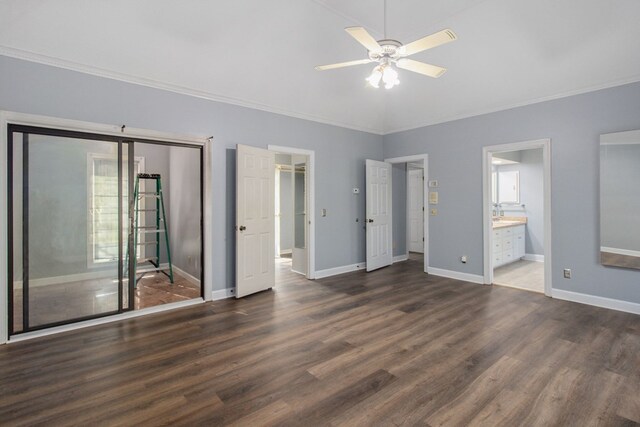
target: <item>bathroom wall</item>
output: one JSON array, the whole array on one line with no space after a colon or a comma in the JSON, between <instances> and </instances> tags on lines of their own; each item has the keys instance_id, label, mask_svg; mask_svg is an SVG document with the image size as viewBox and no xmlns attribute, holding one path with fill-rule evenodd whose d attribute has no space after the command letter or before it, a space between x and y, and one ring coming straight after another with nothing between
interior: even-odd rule
<instances>
[{"instance_id":1,"label":"bathroom wall","mask_svg":"<svg viewBox=\"0 0 640 427\"><path fill-rule=\"evenodd\" d=\"M544 216L543 159L542 148L533 150L522 150L514 153L513 157L517 157L520 163L494 166L496 171L519 171L520 204L525 204L524 208L516 205L502 205L505 216L527 216L526 235L526 245L525 250L526 254L544 255Z\"/></svg>"}]
</instances>

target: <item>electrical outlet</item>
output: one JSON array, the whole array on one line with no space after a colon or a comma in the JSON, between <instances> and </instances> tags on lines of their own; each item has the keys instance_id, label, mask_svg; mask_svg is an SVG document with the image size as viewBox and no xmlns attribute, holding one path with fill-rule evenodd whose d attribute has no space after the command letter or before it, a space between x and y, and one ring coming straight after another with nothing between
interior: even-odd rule
<instances>
[{"instance_id":1,"label":"electrical outlet","mask_svg":"<svg viewBox=\"0 0 640 427\"><path fill-rule=\"evenodd\" d=\"M468 256L464 255L460 257L460 261L463 263L467 263L468 261Z\"/></svg>"},{"instance_id":2,"label":"electrical outlet","mask_svg":"<svg viewBox=\"0 0 640 427\"><path fill-rule=\"evenodd\" d=\"M571 279L572 275L571 269L565 268L563 271L564 278L567 279Z\"/></svg>"}]
</instances>

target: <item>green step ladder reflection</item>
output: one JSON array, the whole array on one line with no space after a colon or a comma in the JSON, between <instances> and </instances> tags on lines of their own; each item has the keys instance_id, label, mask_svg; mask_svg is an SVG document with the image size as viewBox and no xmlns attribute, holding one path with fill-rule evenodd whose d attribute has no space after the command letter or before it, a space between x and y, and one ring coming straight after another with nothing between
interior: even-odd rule
<instances>
[{"instance_id":1,"label":"green step ladder reflection","mask_svg":"<svg viewBox=\"0 0 640 427\"><path fill-rule=\"evenodd\" d=\"M164 273L170 280L170 284L174 283L168 228L167 228L163 193L160 174L139 173L136 177L134 192L134 224L133 229L134 233L133 244L136 261L133 266L133 274L136 279L135 284L136 288L138 283L147 273ZM140 226L138 221L141 214L146 216L147 212L155 212L155 226ZM155 256L138 259L138 248L142 246L146 247L151 245L155 246ZM160 248L162 235L164 235L164 240L166 247L168 263L167 267L160 266ZM155 209L140 209L140 201L144 198L155 198ZM140 180L155 181L155 191L140 191ZM129 248L127 248L125 276L128 271L129 262ZM145 237L155 235L155 241L147 242ZM137 268L146 266L146 268Z\"/></svg>"}]
</instances>

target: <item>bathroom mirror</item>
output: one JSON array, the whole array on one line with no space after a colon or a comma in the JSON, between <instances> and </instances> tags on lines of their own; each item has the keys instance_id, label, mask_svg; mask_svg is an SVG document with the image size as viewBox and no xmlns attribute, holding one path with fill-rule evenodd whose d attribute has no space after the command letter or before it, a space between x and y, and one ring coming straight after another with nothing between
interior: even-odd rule
<instances>
[{"instance_id":1,"label":"bathroom mirror","mask_svg":"<svg viewBox=\"0 0 640 427\"><path fill-rule=\"evenodd\" d=\"M500 171L498 174L498 203L503 204L520 204L519 178L519 171Z\"/></svg>"},{"instance_id":2,"label":"bathroom mirror","mask_svg":"<svg viewBox=\"0 0 640 427\"><path fill-rule=\"evenodd\" d=\"M637 269L640 269L640 130L600 135L600 257L602 265Z\"/></svg>"}]
</instances>

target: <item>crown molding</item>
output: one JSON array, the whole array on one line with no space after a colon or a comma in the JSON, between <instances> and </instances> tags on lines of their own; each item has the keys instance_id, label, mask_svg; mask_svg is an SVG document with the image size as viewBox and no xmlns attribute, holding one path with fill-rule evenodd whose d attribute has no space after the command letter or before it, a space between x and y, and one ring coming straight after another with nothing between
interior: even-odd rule
<instances>
[{"instance_id":1,"label":"crown molding","mask_svg":"<svg viewBox=\"0 0 640 427\"><path fill-rule=\"evenodd\" d=\"M469 112L457 115L446 116L443 118L433 121L426 121L416 125L410 125L403 127L385 129L383 135L388 135L401 132L419 129L425 127L488 114L536 104L588 93L638 82L640 81L640 74L639 74L607 83L589 86L582 88L544 97L537 98L523 102L510 104L500 107L473 110Z\"/></svg>"},{"instance_id":2,"label":"crown molding","mask_svg":"<svg viewBox=\"0 0 640 427\"><path fill-rule=\"evenodd\" d=\"M199 90L163 82L156 80L117 72L70 61L20 49L0 45L0 55L68 70L96 76L157 89L208 100L272 113L322 124L379 135L385 134L382 129L360 126L355 126L351 124L322 117L288 110L275 106Z\"/></svg>"},{"instance_id":3,"label":"crown molding","mask_svg":"<svg viewBox=\"0 0 640 427\"><path fill-rule=\"evenodd\" d=\"M416 124L392 128L378 128L358 126L343 122L312 115L291 111L278 107L237 98L207 92L166 83L151 79L103 69L28 51L0 45L0 55L105 78L167 91L208 100L267 112L337 127L383 136L473 117L494 113L596 91L615 87L640 81L640 74L635 75L604 84L594 85L557 94L491 108L473 110L462 114L451 115L435 120L424 121ZM330 8L319 0L311 0L325 7ZM385 113L388 106L385 102Z\"/></svg>"}]
</instances>

